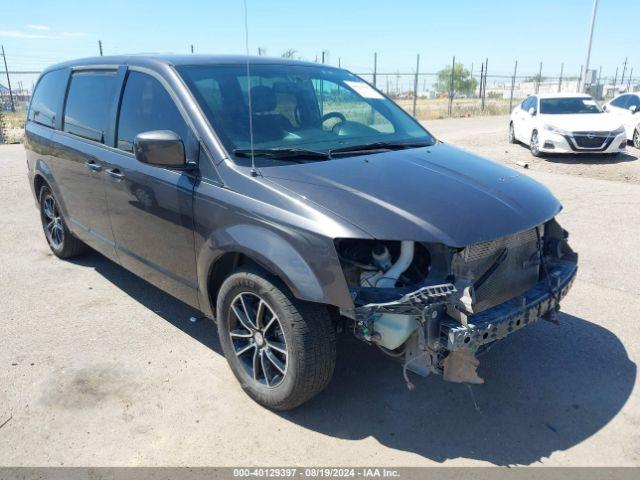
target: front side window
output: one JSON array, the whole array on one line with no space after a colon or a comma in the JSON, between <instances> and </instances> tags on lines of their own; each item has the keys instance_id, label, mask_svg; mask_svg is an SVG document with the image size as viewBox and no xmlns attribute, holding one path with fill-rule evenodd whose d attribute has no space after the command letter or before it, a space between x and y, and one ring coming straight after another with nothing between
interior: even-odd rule
<instances>
[{"instance_id":1,"label":"front side window","mask_svg":"<svg viewBox=\"0 0 640 480\"><path fill-rule=\"evenodd\" d=\"M581 97L562 97L560 98L542 98L540 102L540 114L586 114L601 113L602 111L593 98Z\"/></svg>"},{"instance_id":2,"label":"front side window","mask_svg":"<svg viewBox=\"0 0 640 480\"><path fill-rule=\"evenodd\" d=\"M337 148L347 148L374 143L417 143L432 144L436 141L428 132L398 106L357 77L346 71L322 66L252 64L248 78L246 65L206 65L178 66L177 70L187 84L228 151L249 149L251 145L250 122L253 128L253 149L301 149L324 153Z\"/></svg>"},{"instance_id":3,"label":"front side window","mask_svg":"<svg viewBox=\"0 0 640 480\"><path fill-rule=\"evenodd\" d=\"M54 128L56 121L56 111L61 101L65 91L68 77L68 70L56 70L45 74L38 83L32 98L28 116L29 120L45 126Z\"/></svg>"},{"instance_id":4,"label":"front side window","mask_svg":"<svg viewBox=\"0 0 640 480\"><path fill-rule=\"evenodd\" d=\"M159 130L169 130L175 132L186 144L189 134L189 128L180 113L172 98L161 83L153 77L141 72L132 71L128 73L120 110L117 131L117 148L132 153L134 140L137 135L144 132ZM207 91L211 91L207 85Z\"/></svg>"},{"instance_id":5,"label":"front side window","mask_svg":"<svg viewBox=\"0 0 640 480\"><path fill-rule=\"evenodd\" d=\"M63 130L78 136L98 142L104 143L107 130L111 121L111 112L118 85L116 71L82 71L73 73L69 89L65 109Z\"/></svg>"}]
</instances>

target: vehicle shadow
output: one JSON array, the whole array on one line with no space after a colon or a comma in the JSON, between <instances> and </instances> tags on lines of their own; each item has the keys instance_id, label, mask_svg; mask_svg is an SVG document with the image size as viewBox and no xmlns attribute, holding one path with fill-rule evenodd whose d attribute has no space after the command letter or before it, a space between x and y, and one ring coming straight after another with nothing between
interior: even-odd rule
<instances>
[{"instance_id":1,"label":"vehicle shadow","mask_svg":"<svg viewBox=\"0 0 640 480\"><path fill-rule=\"evenodd\" d=\"M549 162L571 164L615 164L632 162L638 160L638 156L627 152L616 155L596 154L578 154L574 155L550 154L543 154L540 158Z\"/></svg>"},{"instance_id":2,"label":"vehicle shadow","mask_svg":"<svg viewBox=\"0 0 640 480\"><path fill-rule=\"evenodd\" d=\"M626 163L636 161L640 159L637 150L629 146L626 151L617 155L603 154L565 154L543 153L537 159L553 163L576 164L593 164L600 165ZM528 146L519 142L516 144L524 149L529 150Z\"/></svg>"},{"instance_id":3,"label":"vehicle shadow","mask_svg":"<svg viewBox=\"0 0 640 480\"><path fill-rule=\"evenodd\" d=\"M387 447L414 453L437 462L458 458L483 460L496 465L528 465L578 444L597 432L615 417L630 396L636 379L636 365L630 360L622 343L612 332L585 319L562 313L559 326L541 321L513 334L481 357L479 372L487 383L472 387L444 382L438 375L423 378L410 375L417 388L409 392L402 377L401 367L378 350L344 334L339 337L337 364L333 380L324 392L294 411L278 413L282 418L308 429L342 439L356 440L371 437ZM215 352L222 354L212 321L188 322L189 317L198 314L192 308L140 279L99 254L91 254L73 262L94 269L134 299Z\"/></svg>"}]
</instances>

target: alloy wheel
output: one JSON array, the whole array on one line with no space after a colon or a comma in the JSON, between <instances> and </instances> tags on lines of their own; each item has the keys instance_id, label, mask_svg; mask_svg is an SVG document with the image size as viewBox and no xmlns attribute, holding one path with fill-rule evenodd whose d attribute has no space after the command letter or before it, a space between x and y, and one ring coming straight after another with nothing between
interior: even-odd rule
<instances>
[{"instance_id":1,"label":"alloy wheel","mask_svg":"<svg viewBox=\"0 0 640 480\"><path fill-rule=\"evenodd\" d=\"M634 132L633 140L633 144L635 148L640 149L640 130L638 129L637 128Z\"/></svg>"},{"instance_id":2,"label":"alloy wheel","mask_svg":"<svg viewBox=\"0 0 640 480\"><path fill-rule=\"evenodd\" d=\"M532 135L530 145L530 149L533 155L536 156L539 154L539 143L538 134L539 133L535 132Z\"/></svg>"},{"instance_id":3,"label":"alloy wheel","mask_svg":"<svg viewBox=\"0 0 640 480\"><path fill-rule=\"evenodd\" d=\"M57 249L61 247L64 241L64 228L57 203L54 197L48 192L42 200L42 221L47 239L51 246Z\"/></svg>"},{"instance_id":4,"label":"alloy wheel","mask_svg":"<svg viewBox=\"0 0 640 480\"><path fill-rule=\"evenodd\" d=\"M229 332L234 353L248 375L255 381L269 387L276 387L281 384L287 374L288 356L287 344L282 326L275 312L266 301L254 293L245 292L237 295L231 303L229 314Z\"/></svg>"}]
</instances>

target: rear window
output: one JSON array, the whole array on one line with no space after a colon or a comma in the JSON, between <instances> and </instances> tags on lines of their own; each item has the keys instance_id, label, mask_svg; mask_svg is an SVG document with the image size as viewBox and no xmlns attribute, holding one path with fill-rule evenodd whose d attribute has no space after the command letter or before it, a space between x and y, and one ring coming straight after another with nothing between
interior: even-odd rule
<instances>
[{"instance_id":1,"label":"rear window","mask_svg":"<svg viewBox=\"0 0 640 480\"><path fill-rule=\"evenodd\" d=\"M114 101L117 85L116 71L85 71L73 73L65 107L64 124L64 131L68 132L81 137L103 143L111 120L111 111Z\"/></svg>"},{"instance_id":2,"label":"rear window","mask_svg":"<svg viewBox=\"0 0 640 480\"><path fill-rule=\"evenodd\" d=\"M56 70L45 74L38 83L31 102L28 117L29 120L48 127L55 127L56 119L56 112L66 88L66 84L68 76L68 70Z\"/></svg>"}]
</instances>

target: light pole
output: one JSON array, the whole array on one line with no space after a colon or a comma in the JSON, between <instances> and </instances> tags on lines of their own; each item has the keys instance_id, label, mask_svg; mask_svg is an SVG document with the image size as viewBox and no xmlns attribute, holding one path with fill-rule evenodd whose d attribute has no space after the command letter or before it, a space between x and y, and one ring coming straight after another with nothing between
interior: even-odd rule
<instances>
[{"instance_id":1,"label":"light pole","mask_svg":"<svg viewBox=\"0 0 640 480\"><path fill-rule=\"evenodd\" d=\"M590 30L588 40L588 44L586 57L584 71L580 87L580 92L584 92L586 84L587 75L589 67L590 57L594 29L596 14L597 10L598 0L594 0Z\"/></svg>"}]
</instances>

